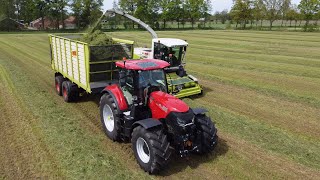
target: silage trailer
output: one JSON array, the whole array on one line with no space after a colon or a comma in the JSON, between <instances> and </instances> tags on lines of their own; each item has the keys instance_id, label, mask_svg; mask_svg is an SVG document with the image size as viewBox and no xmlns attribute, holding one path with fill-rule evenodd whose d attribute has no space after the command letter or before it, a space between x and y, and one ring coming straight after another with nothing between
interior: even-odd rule
<instances>
[{"instance_id":1,"label":"silage trailer","mask_svg":"<svg viewBox=\"0 0 320 180\"><path fill-rule=\"evenodd\" d=\"M49 39L51 51L51 62L52 68L55 72L55 82L56 90L59 95L63 95L65 101L72 101L76 100L80 92L95 93L100 93L104 87L118 79L118 71L115 66L116 61L124 59L133 59L133 46L134 42L122 39L112 38L112 44L101 46L94 46L87 43L76 40L82 35L80 34L76 34L72 35L68 34L69 35L49 35ZM63 80L68 80L63 84Z\"/></svg>"}]
</instances>

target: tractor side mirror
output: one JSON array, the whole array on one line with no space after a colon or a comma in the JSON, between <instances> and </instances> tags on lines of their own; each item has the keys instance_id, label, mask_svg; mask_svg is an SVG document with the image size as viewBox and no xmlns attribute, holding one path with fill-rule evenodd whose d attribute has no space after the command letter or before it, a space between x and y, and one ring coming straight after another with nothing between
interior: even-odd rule
<instances>
[{"instance_id":1,"label":"tractor side mirror","mask_svg":"<svg viewBox=\"0 0 320 180\"><path fill-rule=\"evenodd\" d=\"M187 47L187 46L184 46L184 50L186 53Z\"/></svg>"}]
</instances>

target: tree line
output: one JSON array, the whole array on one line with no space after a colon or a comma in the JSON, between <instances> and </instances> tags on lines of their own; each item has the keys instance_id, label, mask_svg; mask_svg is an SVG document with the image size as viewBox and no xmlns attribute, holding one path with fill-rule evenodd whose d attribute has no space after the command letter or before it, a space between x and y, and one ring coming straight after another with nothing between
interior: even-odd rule
<instances>
[{"instance_id":1,"label":"tree line","mask_svg":"<svg viewBox=\"0 0 320 180\"><path fill-rule=\"evenodd\" d=\"M291 0L233 0L233 5L230 11L226 10L219 12L212 13L212 4L211 0L119 0L117 1L113 0L113 7L125 11L146 22L155 28L160 28L167 29L167 22L176 22L178 27L183 27L187 22L191 23L192 29L197 22L201 21L205 28L208 21L220 22L223 24L227 22L236 25L236 28L244 29L255 26L262 26L263 21L268 20L271 29L276 20L282 20L281 27L285 21L295 22L305 20L305 27L311 26L318 22L320 18L320 0L302 0L298 5L292 4ZM44 17L48 18L56 24L58 29L61 25L64 27L63 21L67 16L72 15L76 17L77 27L82 28L94 23L103 13L101 8L103 4L103 0L0 0L0 17L7 17L29 23L36 19L41 18L43 25ZM158 25L161 21L162 26Z\"/></svg>"},{"instance_id":2,"label":"tree line","mask_svg":"<svg viewBox=\"0 0 320 180\"><path fill-rule=\"evenodd\" d=\"M268 20L270 29L272 28L276 20L281 20L281 26L283 26L284 21L290 21L290 27L293 20L296 26L298 21L304 20L306 28L315 24L309 24L313 20L317 24L320 17L320 0L302 0L298 5L293 4L291 0L233 0L233 5L230 11L226 10L212 14L211 0L119 0L119 8L130 13L154 26L154 23L163 22L163 28L166 28L166 22L171 21L176 21L178 24L178 29L180 24L184 25L185 22L191 22L193 28L196 21L202 20L204 28L206 22L211 21L220 22L224 25L227 21L232 24L235 24L237 29L246 29L249 24L252 29L253 25L262 27L263 21ZM113 6L117 7L116 4Z\"/></svg>"},{"instance_id":3,"label":"tree line","mask_svg":"<svg viewBox=\"0 0 320 180\"><path fill-rule=\"evenodd\" d=\"M299 5L292 4L291 0L234 0L234 4L230 12L231 20L235 21L237 25L245 29L247 24L251 24L251 27L254 22L257 27L259 22L262 27L262 20L269 20L270 30L273 26L273 22L277 20L281 20L281 27L284 21L290 21L290 27L293 20L295 22L295 26L298 20L305 20L305 26L307 29L310 25L310 21L313 20L317 23L320 18L320 0L301 0Z\"/></svg>"},{"instance_id":4,"label":"tree line","mask_svg":"<svg viewBox=\"0 0 320 180\"><path fill-rule=\"evenodd\" d=\"M84 27L96 21L102 14L101 8L103 4L103 0L0 0L1 5L0 8L0 18L3 17L11 18L27 24L41 17L42 24L44 24L44 19L47 18L56 24L56 30L60 27L64 28L64 21L70 14L76 17L78 27Z\"/></svg>"}]
</instances>

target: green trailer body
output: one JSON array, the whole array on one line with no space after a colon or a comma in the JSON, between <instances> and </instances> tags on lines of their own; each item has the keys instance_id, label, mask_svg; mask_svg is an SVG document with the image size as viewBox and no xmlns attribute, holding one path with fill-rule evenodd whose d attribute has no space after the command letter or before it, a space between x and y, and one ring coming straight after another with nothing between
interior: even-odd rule
<instances>
[{"instance_id":1,"label":"green trailer body","mask_svg":"<svg viewBox=\"0 0 320 180\"><path fill-rule=\"evenodd\" d=\"M83 42L74 40L82 36L78 34L74 35L49 35L49 39L51 51L51 61L52 69L77 85L88 93L97 93L110 83L118 80L118 71L115 66L115 62L124 59L122 58L133 59L133 43L135 42L131 41L113 38L111 45L99 46L92 46Z\"/></svg>"}]
</instances>

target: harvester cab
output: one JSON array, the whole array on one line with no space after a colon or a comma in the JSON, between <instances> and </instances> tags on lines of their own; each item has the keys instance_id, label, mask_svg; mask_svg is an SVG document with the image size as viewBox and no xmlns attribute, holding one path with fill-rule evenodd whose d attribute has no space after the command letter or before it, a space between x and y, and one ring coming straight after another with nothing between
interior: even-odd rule
<instances>
[{"instance_id":1,"label":"harvester cab","mask_svg":"<svg viewBox=\"0 0 320 180\"><path fill-rule=\"evenodd\" d=\"M207 153L212 152L217 143L217 130L209 117L205 115L206 111L203 109L191 108L181 100L174 96L168 94L168 89L165 69L171 65L166 61L153 59L144 59L142 60L129 60L116 62L116 65L119 69L119 83L107 85L102 92L103 94L100 100L100 111L101 121L106 134L111 140L131 140L133 151L139 165L146 171L150 173L155 173L165 167L169 161L173 148L182 158L192 152L201 153Z\"/></svg>"},{"instance_id":2,"label":"harvester cab","mask_svg":"<svg viewBox=\"0 0 320 180\"><path fill-rule=\"evenodd\" d=\"M186 55L188 44L186 41L180 39L170 38L153 38L151 48L135 48L134 51L136 58L148 59L152 58L166 61L171 65L165 69L167 76L168 80L167 81L169 89L169 93L174 95L179 98L185 97L198 94L202 94L202 88L199 84L198 79L191 75L187 73L185 69L186 61Z\"/></svg>"},{"instance_id":3,"label":"harvester cab","mask_svg":"<svg viewBox=\"0 0 320 180\"><path fill-rule=\"evenodd\" d=\"M170 67L166 68L167 73L168 72L177 72L177 74L181 77L185 76L186 72L184 71L185 59L188 44L186 41L178 39L168 38L162 38L160 39L153 39L152 50L154 59L160 59L165 61L169 63ZM179 72L182 70L184 72Z\"/></svg>"}]
</instances>

